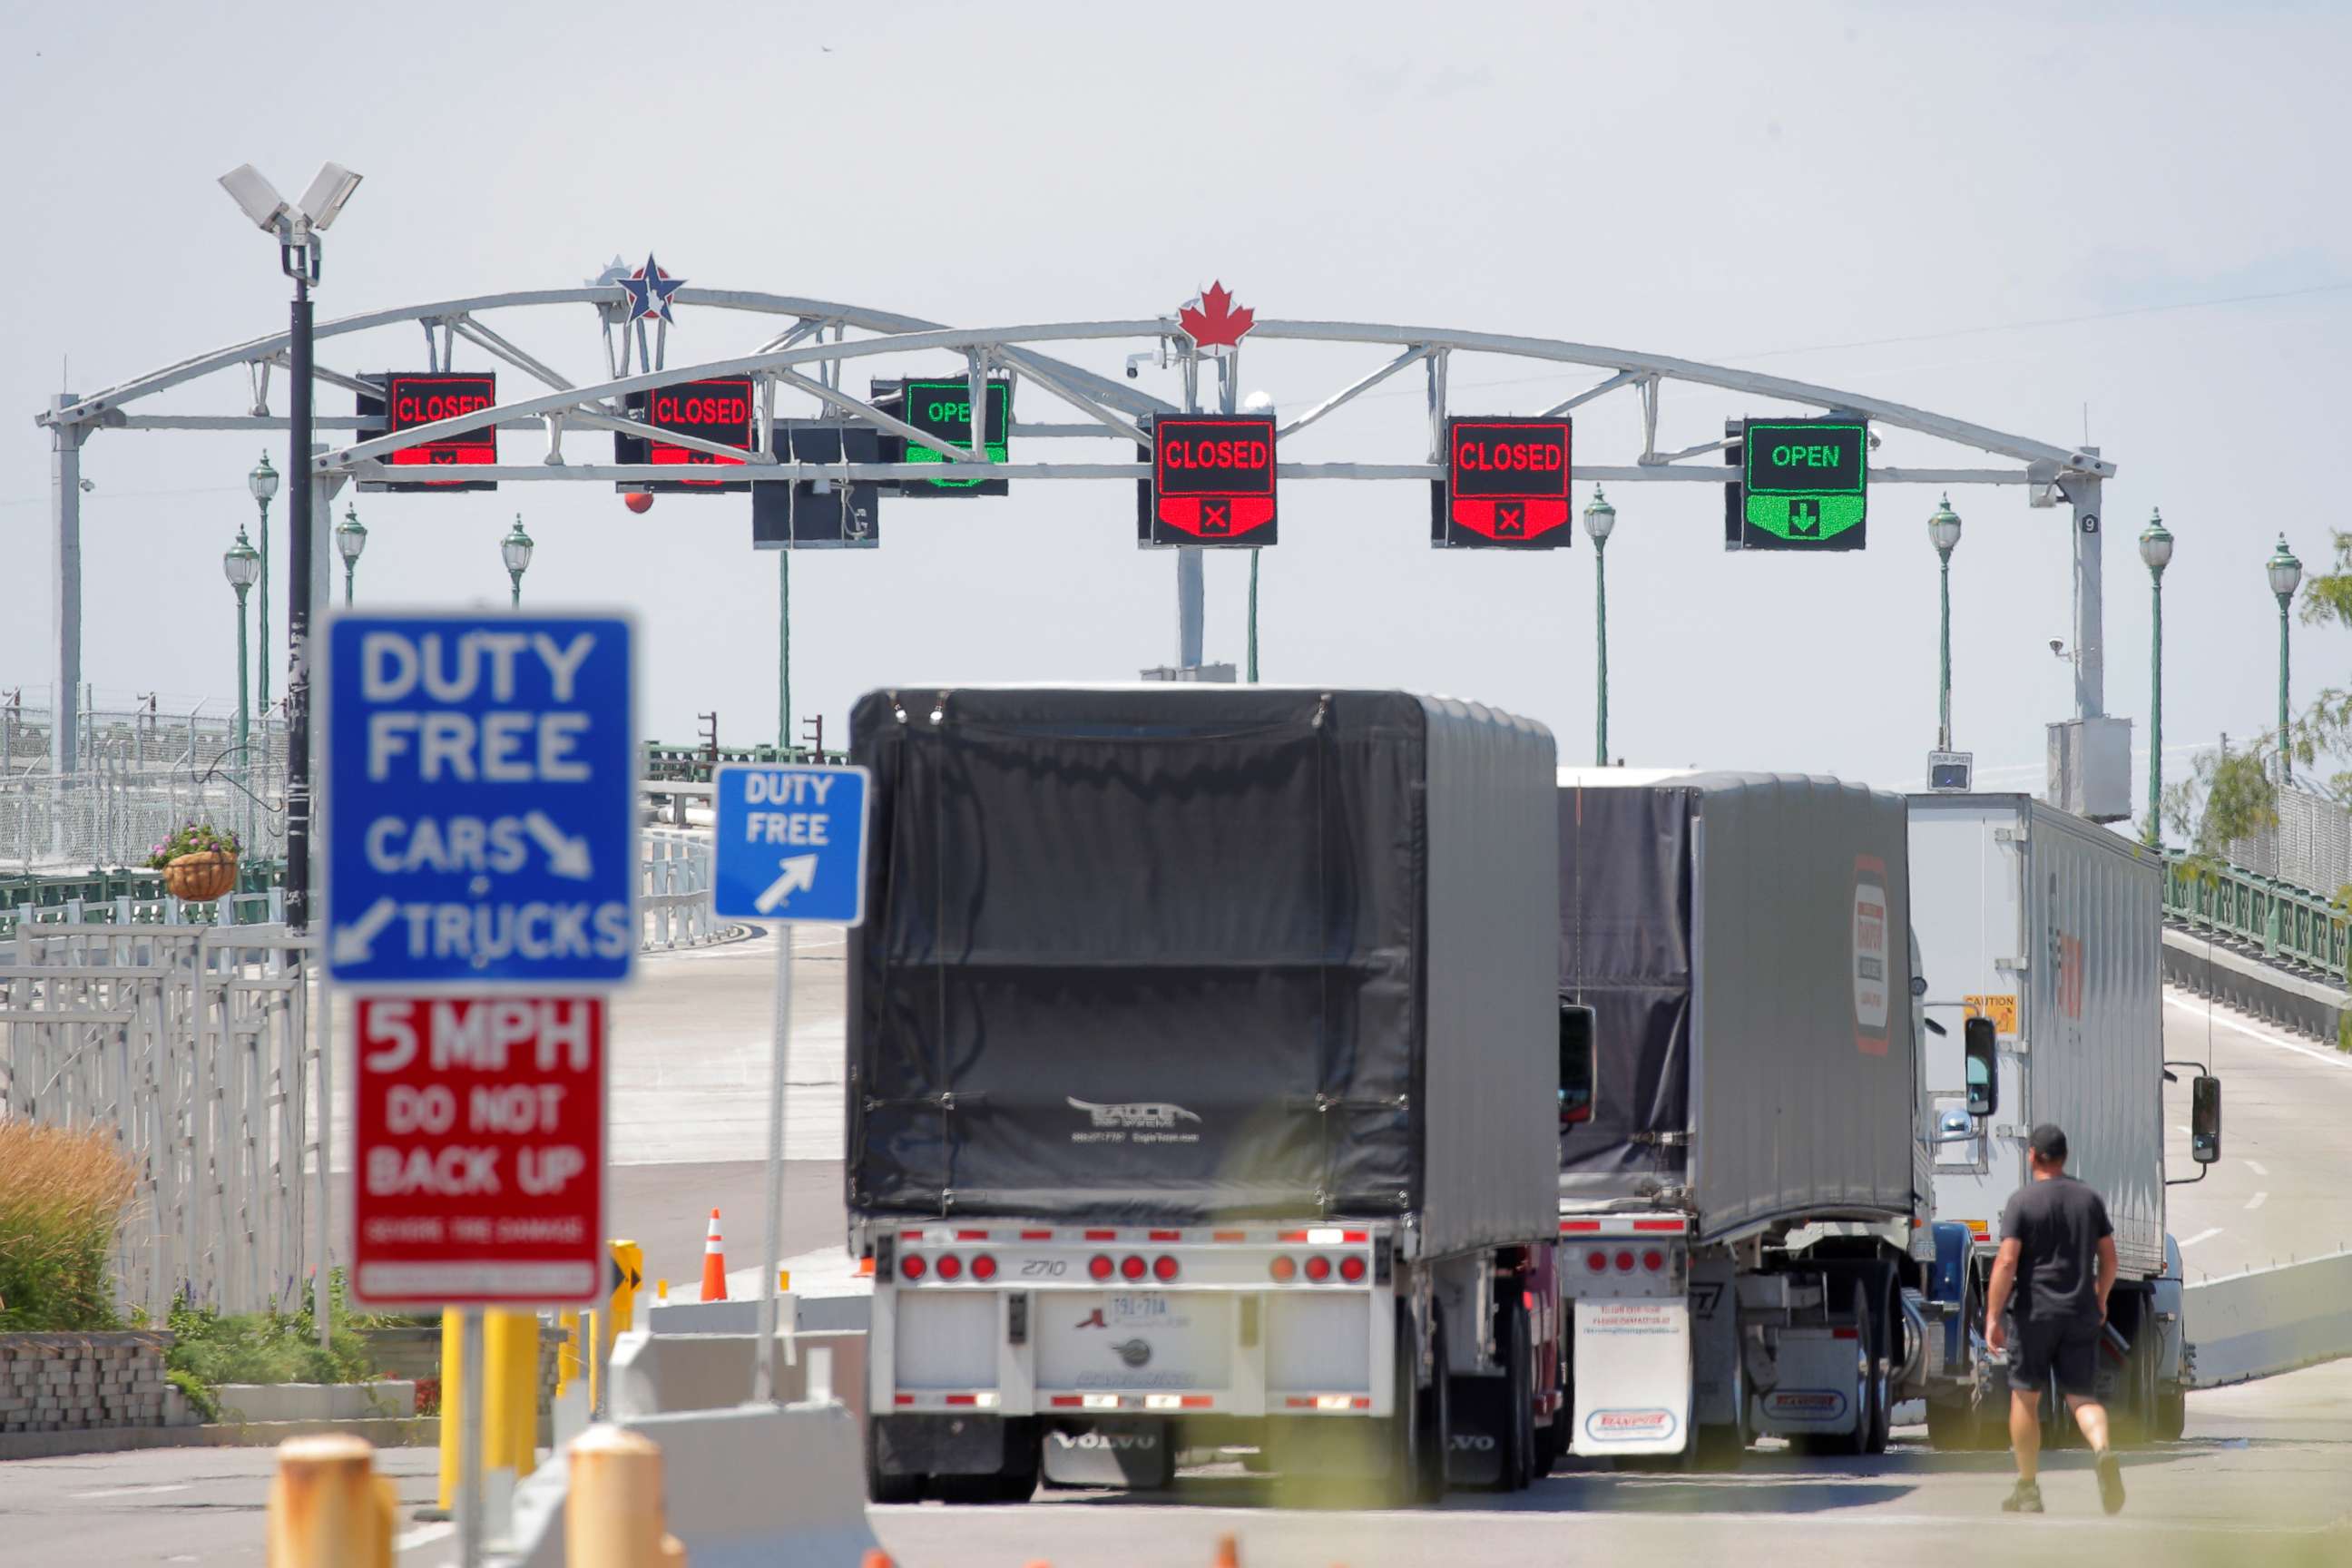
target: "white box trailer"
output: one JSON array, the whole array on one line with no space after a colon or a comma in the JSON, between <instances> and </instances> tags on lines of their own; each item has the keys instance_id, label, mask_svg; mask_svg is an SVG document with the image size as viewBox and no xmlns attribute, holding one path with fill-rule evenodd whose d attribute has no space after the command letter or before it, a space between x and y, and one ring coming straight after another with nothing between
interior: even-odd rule
<instances>
[{"instance_id":1,"label":"white box trailer","mask_svg":"<svg viewBox=\"0 0 2352 1568\"><path fill-rule=\"evenodd\" d=\"M2166 1232L2160 858L2138 843L2022 794L1918 795L1910 799L1912 908L1929 1015L1948 1031L1927 1038L1929 1097L1937 1127L1934 1186L1937 1259L1929 1288L1930 1433L1941 1447L2004 1443L2006 1373L1984 1352L1983 1295L2008 1199L2029 1180L2027 1137L2035 1124L2054 1122L2068 1134L2071 1173L2101 1192L2115 1228L2119 1267L2104 1384L2127 1431L2177 1436L2183 1411L2179 1254ZM1997 1050L1995 1112L1971 1119L1964 1074L1965 1019L1990 1018Z\"/></svg>"}]
</instances>

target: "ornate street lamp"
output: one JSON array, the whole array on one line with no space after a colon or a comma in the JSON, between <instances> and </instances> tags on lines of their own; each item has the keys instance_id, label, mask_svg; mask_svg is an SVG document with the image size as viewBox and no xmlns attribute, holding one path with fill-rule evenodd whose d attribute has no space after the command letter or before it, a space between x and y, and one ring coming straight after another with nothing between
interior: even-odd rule
<instances>
[{"instance_id":1,"label":"ornate street lamp","mask_svg":"<svg viewBox=\"0 0 2352 1568\"><path fill-rule=\"evenodd\" d=\"M1596 766L1609 765L1605 569L1605 548L1616 521L1616 510L1606 500L1604 492L1596 485L1593 499L1582 514L1585 529L1595 548L1596 570Z\"/></svg>"},{"instance_id":2,"label":"ornate street lamp","mask_svg":"<svg viewBox=\"0 0 2352 1568\"><path fill-rule=\"evenodd\" d=\"M246 608L248 592L261 574L261 558L249 542L242 526L235 543L223 554L223 574L235 593L236 604L237 692L236 737L239 773L249 779L251 761L249 743L250 713ZM250 853L251 820L247 814L245 837Z\"/></svg>"},{"instance_id":3,"label":"ornate street lamp","mask_svg":"<svg viewBox=\"0 0 2352 1568\"><path fill-rule=\"evenodd\" d=\"M346 518L336 526L334 537L337 552L345 567L346 607L352 606L353 595L353 576L356 563L363 552L369 531L357 517L355 506L347 506Z\"/></svg>"},{"instance_id":4,"label":"ornate street lamp","mask_svg":"<svg viewBox=\"0 0 2352 1568\"><path fill-rule=\"evenodd\" d=\"M2151 847L2160 847L2162 712L2162 618L2161 579L2173 553L2174 537L2164 525L2158 510L2138 539L2140 556L2151 574L2152 595L2151 712L2147 811L2144 837Z\"/></svg>"},{"instance_id":5,"label":"ornate street lamp","mask_svg":"<svg viewBox=\"0 0 2352 1568\"><path fill-rule=\"evenodd\" d=\"M2279 666L2278 701L2279 779L2282 785L2292 782L2289 745L2289 607L2301 580L2303 566L2288 547L2282 533L2275 552L2266 563L2269 584L2279 606Z\"/></svg>"},{"instance_id":6,"label":"ornate street lamp","mask_svg":"<svg viewBox=\"0 0 2352 1568\"><path fill-rule=\"evenodd\" d=\"M1948 494L1928 520L1929 537L1939 556L1940 637L1939 642L1939 721L1937 751L1950 752L1950 699L1951 673L1949 626L1949 560L1962 532L1962 520L1949 506Z\"/></svg>"},{"instance_id":7,"label":"ornate street lamp","mask_svg":"<svg viewBox=\"0 0 2352 1568\"><path fill-rule=\"evenodd\" d=\"M511 605L519 608L520 583L532 557L535 543L524 531L520 517L518 512L512 531L500 541L502 558L511 582Z\"/></svg>"},{"instance_id":8,"label":"ornate street lamp","mask_svg":"<svg viewBox=\"0 0 2352 1568\"><path fill-rule=\"evenodd\" d=\"M266 713L269 705L269 596L268 575L269 539L269 506L279 488L279 476L270 463L265 450L257 465L248 473L248 488L258 507L260 541L256 578L260 587L258 611L258 642L264 651L258 676L257 705Z\"/></svg>"}]
</instances>

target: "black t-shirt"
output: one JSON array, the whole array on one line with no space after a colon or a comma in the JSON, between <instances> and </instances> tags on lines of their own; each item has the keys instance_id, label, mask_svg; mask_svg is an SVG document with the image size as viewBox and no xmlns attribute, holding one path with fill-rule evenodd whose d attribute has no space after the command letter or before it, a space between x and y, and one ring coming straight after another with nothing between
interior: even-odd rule
<instances>
[{"instance_id":1,"label":"black t-shirt","mask_svg":"<svg viewBox=\"0 0 2352 1568\"><path fill-rule=\"evenodd\" d=\"M2011 1313L2019 1321L2097 1322L2100 1314L2096 1291L2099 1240L2114 1234L2104 1202L2095 1189L2067 1175L2032 1181L2011 1197L2001 1216L2001 1236L2020 1242L2019 1278L2011 1298Z\"/></svg>"}]
</instances>

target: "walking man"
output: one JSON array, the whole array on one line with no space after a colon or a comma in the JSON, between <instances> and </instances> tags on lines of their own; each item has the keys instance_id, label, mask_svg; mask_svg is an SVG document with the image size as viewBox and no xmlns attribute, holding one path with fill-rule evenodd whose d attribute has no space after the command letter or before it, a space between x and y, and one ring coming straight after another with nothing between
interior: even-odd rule
<instances>
[{"instance_id":1,"label":"walking man","mask_svg":"<svg viewBox=\"0 0 2352 1568\"><path fill-rule=\"evenodd\" d=\"M2062 1129L2046 1122L2032 1129L2029 1142L2032 1181L2011 1197L2001 1218L2002 1241L1992 1272L1987 1302L1987 1340L1996 1357L2010 1347L2010 1430L2020 1477L2003 1511L2042 1513L2043 1507L2037 1481L2041 1394L2054 1377L2068 1408L2093 1449L2102 1505L2110 1516L2122 1510L2125 1495L2119 1463L2110 1446L2108 1415L2095 1395L2095 1377L2110 1292L2119 1270L2112 1226L2099 1193L2064 1173L2069 1144ZM2014 1326L2003 1316L2013 1306Z\"/></svg>"}]
</instances>

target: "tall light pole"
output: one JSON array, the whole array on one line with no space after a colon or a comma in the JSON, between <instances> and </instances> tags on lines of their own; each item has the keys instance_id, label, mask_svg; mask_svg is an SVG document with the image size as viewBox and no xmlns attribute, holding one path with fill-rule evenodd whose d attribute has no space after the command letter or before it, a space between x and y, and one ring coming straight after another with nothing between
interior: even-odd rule
<instances>
[{"instance_id":1,"label":"tall light pole","mask_svg":"<svg viewBox=\"0 0 2352 1568\"><path fill-rule=\"evenodd\" d=\"M518 512L512 530L499 542L502 559L510 578L511 589L510 607L519 607L521 579L533 555L534 542L524 531L520 516Z\"/></svg>"},{"instance_id":2,"label":"tall light pole","mask_svg":"<svg viewBox=\"0 0 2352 1568\"><path fill-rule=\"evenodd\" d=\"M334 536L337 552L345 568L345 605L351 607L353 598L353 579L356 563L363 552L369 531L358 518L354 505L347 506L346 517L336 528Z\"/></svg>"},{"instance_id":3,"label":"tall light pole","mask_svg":"<svg viewBox=\"0 0 2352 1568\"><path fill-rule=\"evenodd\" d=\"M1616 521L1616 510L1606 500L1602 489L1596 485L1593 499L1582 514L1586 531L1594 546L1596 563L1596 694L1595 766L1607 766L1609 762L1608 726L1608 679L1606 627L1605 547Z\"/></svg>"},{"instance_id":4,"label":"tall light pole","mask_svg":"<svg viewBox=\"0 0 2352 1568\"><path fill-rule=\"evenodd\" d=\"M250 713L246 609L248 592L260 575L260 557L248 541L242 526L236 542L223 555L223 572L235 594L237 608L237 700L236 737L241 758L249 742Z\"/></svg>"},{"instance_id":5,"label":"tall light pole","mask_svg":"<svg viewBox=\"0 0 2352 1568\"><path fill-rule=\"evenodd\" d=\"M251 164L241 164L218 181L250 221L278 240L281 270L295 285L289 310L289 472L295 479L290 502L289 640L286 921L297 934L308 929L311 811L309 696L314 485L311 473L313 434L313 310L310 289L320 279L323 237L361 183L361 176L331 162L324 163L297 203L289 204ZM322 1235L331 1213L327 1151L323 1139L319 1161ZM323 1342L330 1329L321 1271L318 1319Z\"/></svg>"},{"instance_id":6,"label":"tall light pole","mask_svg":"<svg viewBox=\"0 0 2352 1568\"><path fill-rule=\"evenodd\" d=\"M266 714L269 705L269 592L268 571L269 547L269 507L279 488L280 477L264 452L256 467L248 472L248 489L258 508L260 542L255 580L259 583L258 640L263 651L256 705Z\"/></svg>"},{"instance_id":7,"label":"tall light pole","mask_svg":"<svg viewBox=\"0 0 2352 1568\"><path fill-rule=\"evenodd\" d=\"M777 749L779 761L789 759L793 742L791 701L790 651L790 548L779 550L779 704Z\"/></svg>"},{"instance_id":8,"label":"tall light pole","mask_svg":"<svg viewBox=\"0 0 2352 1568\"><path fill-rule=\"evenodd\" d=\"M1939 556L1940 637L1939 642L1939 713L1937 751L1948 752L1951 749L1950 695L1951 681L1949 590L1949 560L1962 532L1962 520L1949 506L1948 494L1928 520L1929 537Z\"/></svg>"},{"instance_id":9,"label":"tall light pole","mask_svg":"<svg viewBox=\"0 0 2352 1568\"><path fill-rule=\"evenodd\" d=\"M2152 847L2160 847L2162 712L2162 615L2161 579L2173 553L2174 537L2163 525L2159 510L2152 512L2151 521L2138 538L2139 552L2152 576L2152 627L2150 749L2145 841Z\"/></svg>"},{"instance_id":10,"label":"tall light pole","mask_svg":"<svg viewBox=\"0 0 2352 1568\"><path fill-rule=\"evenodd\" d=\"M2282 533L2275 552L2266 563L2267 578L2279 607L2278 746L2279 781L2283 785L2291 783L2289 714L2289 608L2302 576L2302 563L2291 552Z\"/></svg>"}]
</instances>

